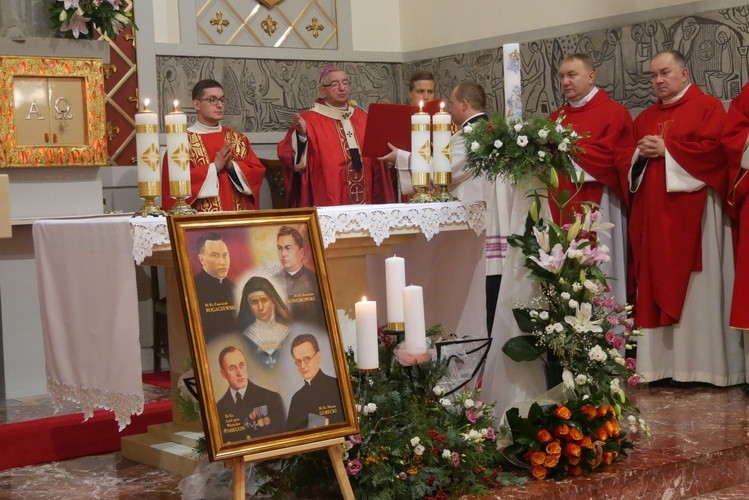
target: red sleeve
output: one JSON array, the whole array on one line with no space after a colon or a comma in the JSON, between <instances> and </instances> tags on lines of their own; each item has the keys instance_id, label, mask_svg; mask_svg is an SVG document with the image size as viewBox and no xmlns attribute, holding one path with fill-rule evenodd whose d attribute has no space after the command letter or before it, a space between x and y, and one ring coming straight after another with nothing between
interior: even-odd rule
<instances>
[{"instance_id":1,"label":"red sleeve","mask_svg":"<svg viewBox=\"0 0 749 500\"><path fill-rule=\"evenodd\" d=\"M260 207L260 192L265 172L265 168L260 161L255 153L252 149L248 138L242 134L247 153L243 158L239 159L235 158L234 161L242 172L253 194L254 202L254 208L257 209ZM194 188L193 193L195 194Z\"/></svg>"},{"instance_id":2,"label":"red sleeve","mask_svg":"<svg viewBox=\"0 0 749 500\"><path fill-rule=\"evenodd\" d=\"M734 206L740 206L749 191L749 179L747 179L747 170L741 168L741 162L749 133L749 84L746 84L740 93L731 103L727 114L722 133L721 141L728 160L730 191L728 197L728 203Z\"/></svg>"}]
</instances>

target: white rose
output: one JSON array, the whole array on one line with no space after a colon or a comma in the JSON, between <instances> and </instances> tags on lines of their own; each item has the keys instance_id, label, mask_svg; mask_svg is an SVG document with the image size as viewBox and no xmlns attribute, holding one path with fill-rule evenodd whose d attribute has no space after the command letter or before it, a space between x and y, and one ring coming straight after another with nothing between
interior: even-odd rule
<instances>
[{"instance_id":1,"label":"white rose","mask_svg":"<svg viewBox=\"0 0 749 500\"><path fill-rule=\"evenodd\" d=\"M443 398L439 400L439 403L444 407L450 407L452 404L451 400L444 398Z\"/></svg>"},{"instance_id":2,"label":"white rose","mask_svg":"<svg viewBox=\"0 0 749 500\"><path fill-rule=\"evenodd\" d=\"M542 151L538 151L538 157L541 159L545 158L546 154L546 152Z\"/></svg>"},{"instance_id":3,"label":"white rose","mask_svg":"<svg viewBox=\"0 0 749 500\"><path fill-rule=\"evenodd\" d=\"M540 129L542 130L539 130L538 134L541 139L545 139L548 137L549 131L545 129Z\"/></svg>"},{"instance_id":4,"label":"white rose","mask_svg":"<svg viewBox=\"0 0 749 500\"><path fill-rule=\"evenodd\" d=\"M418 436L411 438L410 442L413 447L417 446L420 442L420 438Z\"/></svg>"},{"instance_id":5,"label":"white rose","mask_svg":"<svg viewBox=\"0 0 749 500\"><path fill-rule=\"evenodd\" d=\"M355 405L357 413L360 413L362 410L362 406L359 404L357 404Z\"/></svg>"},{"instance_id":6,"label":"white rose","mask_svg":"<svg viewBox=\"0 0 749 500\"><path fill-rule=\"evenodd\" d=\"M602 363L605 362L608 356L602 349L600 345L596 345L589 351L588 355L591 360Z\"/></svg>"},{"instance_id":7,"label":"white rose","mask_svg":"<svg viewBox=\"0 0 749 500\"><path fill-rule=\"evenodd\" d=\"M377 408L376 404L372 403L370 403L366 405L366 409L370 414L376 412Z\"/></svg>"},{"instance_id":8,"label":"white rose","mask_svg":"<svg viewBox=\"0 0 749 500\"><path fill-rule=\"evenodd\" d=\"M552 324L545 326L545 332L548 334L550 334L554 332L554 325L550 325Z\"/></svg>"},{"instance_id":9,"label":"white rose","mask_svg":"<svg viewBox=\"0 0 749 500\"><path fill-rule=\"evenodd\" d=\"M564 330L564 326L560 323L556 323L554 326L555 331L559 333L562 333Z\"/></svg>"},{"instance_id":10,"label":"white rose","mask_svg":"<svg viewBox=\"0 0 749 500\"><path fill-rule=\"evenodd\" d=\"M569 300L571 296L568 292L562 292L560 296L562 300Z\"/></svg>"},{"instance_id":11,"label":"white rose","mask_svg":"<svg viewBox=\"0 0 749 500\"><path fill-rule=\"evenodd\" d=\"M465 133L469 133L469 135L472 131L473 133L473 129L471 125L469 124L470 125L466 125L463 130L464 130Z\"/></svg>"},{"instance_id":12,"label":"white rose","mask_svg":"<svg viewBox=\"0 0 749 500\"><path fill-rule=\"evenodd\" d=\"M587 382L587 376L583 374L580 374L576 376L575 379L576 384L581 385L585 385Z\"/></svg>"},{"instance_id":13,"label":"white rose","mask_svg":"<svg viewBox=\"0 0 749 500\"><path fill-rule=\"evenodd\" d=\"M451 451L447 449L444 449L442 453L442 458L447 459L451 459L452 457Z\"/></svg>"},{"instance_id":14,"label":"white rose","mask_svg":"<svg viewBox=\"0 0 749 500\"><path fill-rule=\"evenodd\" d=\"M548 311L542 311L539 315L540 319L545 320L546 320L549 318L549 314Z\"/></svg>"},{"instance_id":15,"label":"white rose","mask_svg":"<svg viewBox=\"0 0 749 500\"><path fill-rule=\"evenodd\" d=\"M529 312L529 314L531 318L535 318L539 317L539 315L538 311L533 310Z\"/></svg>"},{"instance_id":16,"label":"white rose","mask_svg":"<svg viewBox=\"0 0 749 500\"><path fill-rule=\"evenodd\" d=\"M572 299L570 300L569 300L568 304L570 308L577 309L579 308L579 304L576 300Z\"/></svg>"},{"instance_id":17,"label":"white rose","mask_svg":"<svg viewBox=\"0 0 749 500\"><path fill-rule=\"evenodd\" d=\"M497 139L494 143L494 147L498 149L502 147L503 146L503 142L501 140Z\"/></svg>"},{"instance_id":18,"label":"white rose","mask_svg":"<svg viewBox=\"0 0 749 500\"><path fill-rule=\"evenodd\" d=\"M590 280L585 280L584 285L587 290L593 291L597 291L598 286L597 285L597 284Z\"/></svg>"},{"instance_id":19,"label":"white rose","mask_svg":"<svg viewBox=\"0 0 749 500\"><path fill-rule=\"evenodd\" d=\"M522 128L522 124L520 123L516 123L514 126L515 133L516 132L520 132Z\"/></svg>"},{"instance_id":20,"label":"white rose","mask_svg":"<svg viewBox=\"0 0 749 500\"><path fill-rule=\"evenodd\" d=\"M423 445L420 444L414 448L414 453L419 456L423 455L425 448Z\"/></svg>"},{"instance_id":21,"label":"white rose","mask_svg":"<svg viewBox=\"0 0 749 500\"><path fill-rule=\"evenodd\" d=\"M469 398L464 401L464 407L467 409L469 409L473 407L474 405L474 401L471 399Z\"/></svg>"},{"instance_id":22,"label":"white rose","mask_svg":"<svg viewBox=\"0 0 749 500\"><path fill-rule=\"evenodd\" d=\"M474 152L478 151L480 147L480 145L477 141L473 141L471 144L471 151Z\"/></svg>"},{"instance_id":23,"label":"white rose","mask_svg":"<svg viewBox=\"0 0 749 500\"><path fill-rule=\"evenodd\" d=\"M566 143L562 142L564 143L559 144L558 149L559 151L566 152L567 150L567 143Z\"/></svg>"},{"instance_id":24,"label":"white rose","mask_svg":"<svg viewBox=\"0 0 749 500\"><path fill-rule=\"evenodd\" d=\"M572 287L574 292L577 292L581 290L582 286L580 283L576 282L575 282Z\"/></svg>"},{"instance_id":25,"label":"white rose","mask_svg":"<svg viewBox=\"0 0 749 500\"><path fill-rule=\"evenodd\" d=\"M555 129L558 133L562 133L564 131L564 127L560 124L560 120L557 120L557 124L555 128Z\"/></svg>"},{"instance_id":26,"label":"white rose","mask_svg":"<svg viewBox=\"0 0 749 500\"><path fill-rule=\"evenodd\" d=\"M441 396L445 394L446 392L446 388L438 385L433 388L433 392L435 395L436 396Z\"/></svg>"},{"instance_id":27,"label":"white rose","mask_svg":"<svg viewBox=\"0 0 749 500\"><path fill-rule=\"evenodd\" d=\"M525 147L528 143L528 139L527 136L524 135L518 136L516 143L521 147Z\"/></svg>"}]
</instances>

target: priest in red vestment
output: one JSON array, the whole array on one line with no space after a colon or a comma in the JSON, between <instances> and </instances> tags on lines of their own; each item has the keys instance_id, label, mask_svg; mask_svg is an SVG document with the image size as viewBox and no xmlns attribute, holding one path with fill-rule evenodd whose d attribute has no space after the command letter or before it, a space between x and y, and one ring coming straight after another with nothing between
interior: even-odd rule
<instances>
[{"instance_id":1,"label":"priest in red vestment","mask_svg":"<svg viewBox=\"0 0 749 500\"><path fill-rule=\"evenodd\" d=\"M578 53L564 57L559 69L561 85L568 103L550 115L551 120L557 120L561 115L563 126L571 125L577 133L583 136L577 143L584 149L584 154L575 159L576 170L585 172L584 181L578 189L568 174L560 174L558 192L566 191L570 196L570 200L563 209L562 214L555 203L549 203L555 223L572 221L574 212L581 213L580 202L593 202L599 205L603 221L615 224L610 239L603 235L601 240L609 247L611 261L601 266L603 272L612 279L609 283L614 298L623 304L627 299L626 287L627 281L627 208L629 201L629 191L627 187L627 173L637 146L632 131L632 119L628 110L621 104L612 100L604 90L596 87L594 64L589 55Z\"/></svg>"},{"instance_id":2,"label":"priest in red vestment","mask_svg":"<svg viewBox=\"0 0 749 500\"><path fill-rule=\"evenodd\" d=\"M250 143L245 135L220 124L224 114L226 98L221 84L214 80L200 80L192 90L193 106L197 112L197 122L188 129L188 138L190 146L190 171L192 195L185 201L199 212L253 210L259 208L259 196L265 169L251 148ZM175 201L169 194L168 159L167 154L162 170L162 197L163 207L166 211L173 206Z\"/></svg>"},{"instance_id":3,"label":"priest in red vestment","mask_svg":"<svg viewBox=\"0 0 749 500\"><path fill-rule=\"evenodd\" d=\"M283 162L284 178L289 207L332 206L352 204L392 203L395 199L390 174L382 162L362 157L360 153L360 144L364 137L366 126L366 112L349 104L350 83L347 73L339 68L331 66L322 70L319 89L322 96L311 110L293 116L293 125L277 148L278 157Z\"/></svg>"},{"instance_id":4,"label":"priest in red vestment","mask_svg":"<svg viewBox=\"0 0 749 500\"><path fill-rule=\"evenodd\" d=\"M657 54L651 62L651 78L658 101L643 111L634 121L634 133L638 143L638 153L629 175L630 188L633 194L630 221L630 236L637 290L636 323L645 328L637 346L638 369L650 381L669 378L679 382L702 382L723 386L745 382L744 357L740 334L728 327L728 314L733 277L733 260L730 221L722 209L722 201L727 193L727 166L720 139L726 112L719 100L705 94L694 84L690 84L685 59L678 51L669 50Z\"/></svg>"},{"instance_id":5,"label":"priest in red vestment","mask_svg":"<svg viewBox=\"0 0 749 500\"><path fill-rule=\"evenodd\" d=\"M728 158L730 188L728 202L733 208L734 213L739 222L738 241L736 257L736 268L730 324L733 328L745 330L749 330L749 202L747 195L749 191L749 178L747 174L749 167L749 153L746 148L749 140L749 83L743 87L738 96L731 102L722 134L722 143Z\"/></svg>"}]
</instances>

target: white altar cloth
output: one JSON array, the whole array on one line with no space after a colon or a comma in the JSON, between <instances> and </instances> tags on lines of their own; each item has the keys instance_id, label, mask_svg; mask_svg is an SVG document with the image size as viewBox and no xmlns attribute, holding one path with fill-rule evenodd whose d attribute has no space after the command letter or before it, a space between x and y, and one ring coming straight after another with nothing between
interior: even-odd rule
<instances>
[{"instance_id":1,"label":"white altar cloth","mask_svg":"<svg viewBox=\"0 0 749 500\"><path fill-rule=\"evenodd\" d=\"M144 399L141 378L142 368L140 354L137 296L132 237L129 230L131 217L127 215L78 218L44 219L35 222L32 229L35 249L48 390L58 411L65 399L80 402L85 420L93 416L94 408L112 409L121 430L130 423L130 415L143 413Z\"/></svg>"},{"instance_id":2,"label":"white altar cloth","mask_svg":"<svg viewBox=\"0 0 749 500\"><path fill-rule=\"evenodd\" d=\"M137 295L133 262L139 265L153 253L155 247L168 247L170 242L165 217L135 217L127 215L36 220L33 226L49 392L58 407L66 399L79 402L87 420L98 407L112 410L121 429L128 425L132 414L139 414L143 411L142 370L140 355ZM340 238L370 237L378 246L392 234L423 233L429 241L441 231L470 228L478 235L486 228L485 204L481 202L467 203L452 202L436 204L355 205L317 208L325 248ZM483 281L483 260L478 267Z\"/></svg>"}]
</instances>

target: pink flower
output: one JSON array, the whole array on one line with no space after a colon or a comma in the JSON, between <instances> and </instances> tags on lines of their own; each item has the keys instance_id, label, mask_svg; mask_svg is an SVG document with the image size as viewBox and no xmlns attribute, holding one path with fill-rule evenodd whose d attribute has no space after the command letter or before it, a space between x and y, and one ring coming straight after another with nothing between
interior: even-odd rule
<instances>
[{"instance_id":1,"label":"pink flower","mask_svg":"<svg viewBox=\"0 0 749 500\"><path fill-rule=\"evenodd\" d=\"M634 370L636 367L636 361L635 359L630 357L631 358L627 358L625 362L625 367L630 370Z\"/></svg>"},{"instance_id":2,"label":"pink flower","mask_svg":"<svg viewBox=\"0 0 749 500\"><path fill-rule=\"evenodd\" d=\"M611 345L613 345L616 338L616 336L614 332L610 331L608 331L605 336L606 341Z\"/></svg>"},{"instance_id":3,"label":"pink flower","mask_svg":"<svg viewBox=\"0 0 749 500\"><path fill-rule=\"evenodd\" d=\"M614 300L611 298L606 298L605 302L604 303L605 307L611 309L609 308L613 308L614 304Z\"/></svg>"},{"instance_id":4,"label":"pink flower","mask_svg":"<svg viewBox=\"0 0 749 500\"><path fill-rule=\"evenodd\" d=\"M614 340L613 347L617 350L621 350L625 345L625 341L620 337L616 337Z\"/></svg>"},{"instance_id":5,"label":"pink flower","mask_svg":"<svg viewBox=\"0 0 749 500\"><path fill-rule=\"evenodd\" d=\"M357 435L353 435L349 436L349 440L353 445L357 445L362 443L362 439L361 434L355 434Z\"/></svg>"},{"instance_id":6,"label":"pink flower","mask_svg":"<svg viewBox=\"0 0 749 500\"><path fill-rule=\"evenodd\" d=\"M75 14L63 23L60 28L60 31L72 31L75 38L77 39L81 33L85 34L89 34L88 28L86 24L91 19L89 18Z\"/></svg>"},{"instance_id":7,"label":"pink flower","mask_svg":"<svg viewBox=\"0 0 749 500\"><path fill-rule=\"evenodd\" d=\"M640 376L638 375L634 375L630 376L627 382L628 382L628 385L633 386L637 385L640 379Z\"/></svg>"},{"instance_id":8,"label":"pink flower","mask_svg":"<svg viewBox=\"0 0 749 500\"><path fill-rule=\"evenodd\" d=\"M349 475L353 476L357 474L361 471L363 467L359 459L354 459L348 463L346 467L348 475Z\"/></svg>"},{"instance_id":9,"label":"pink flower","mask_svg":"<svg viewBox=\"0 0 749 500\"><path fill-rule=\"evenodd\" d=\"M458 453L456 452L452 452L451 456L453 465L457 467L460 463L460 458Z\"/></svg>"},{"instance_id":10,"label":"pink flower","mask_svg":"<svg viewBox=\"0 0 749 500\"><path fill-rule=\"evenodd\" d=\"M548 254L542 250L539 250L539 255L540 259L533 256L529 258L542 268L555 274L559 274L561 271L565 263L566 257L565 253L561 244L557 243L552 249L550 254Z\"/></svg>"},{"instance_id":11,"label":"pink flower","mask_svg":"<svg viewBox=\"0 0 749 500\"><path fill-rule=\"evenodd\" d=\"M595 296L597 297L593 297L592 302L594 306L599 307L603 304L604 300L602 297Z\"/></svg>"},{"instance_id":12,"label":"pink flower","mask_svg":"<svg viewBox=\"0 0 749 500\"><path fill-rule=\"evenodd\" d=\"M121 0L107 0L113 8L115 10L119 10L119 8L121 4Z\"/></svg>"},{"instance_id":13,"label":"pink flower","mask_svg":"<svg viewBox=\"0 0 749 500\"><path fill-rule=\"evenodd\" d=\"M478 416L477 414L474 410L470 409L465 411L465 413L467 420L472 423L476 423Z\"/></svg>"},{"instance_id":14,"label":"pink flower","mask_svg":"<svg viewBox=\"0 0 749 500\"><path fill-rule=\"evenodd\" d=\"M610 315L608 316L607 317L607 321L610 325L615 326L619 324L619 322L615 315Z\"/></svg>"},{"instance_id":15,"label":"pink flower","mask_svg":"<svg viewBox=\"0 0 749 500\"><path fill-rule=\"evenodd\" d=\"M493 441L495 438L495 432L493 428L490 427L486 429L486 438Z\"/></svg>"},{"instance_id":16,"label":"pink flower","mask_svg":"<svg viewBox=\"0 0 749 500\"><path fill-rule=\"evenodd\" d=\"M615 312L620 313L625 310L623 305L619 303L615 303L614 306L614 308Z\"/></svg>"},{"instance_id":17,"label":"pink flower","mask_svg":"<svg viewBox=\"0 0 749 500\"><path fill-rule=\"evenodd\" d=\"M406 480L407 478L407 474L405 472L401 472L399 475L400 479L402 480Z\"/></svg>"}]
</instances>

